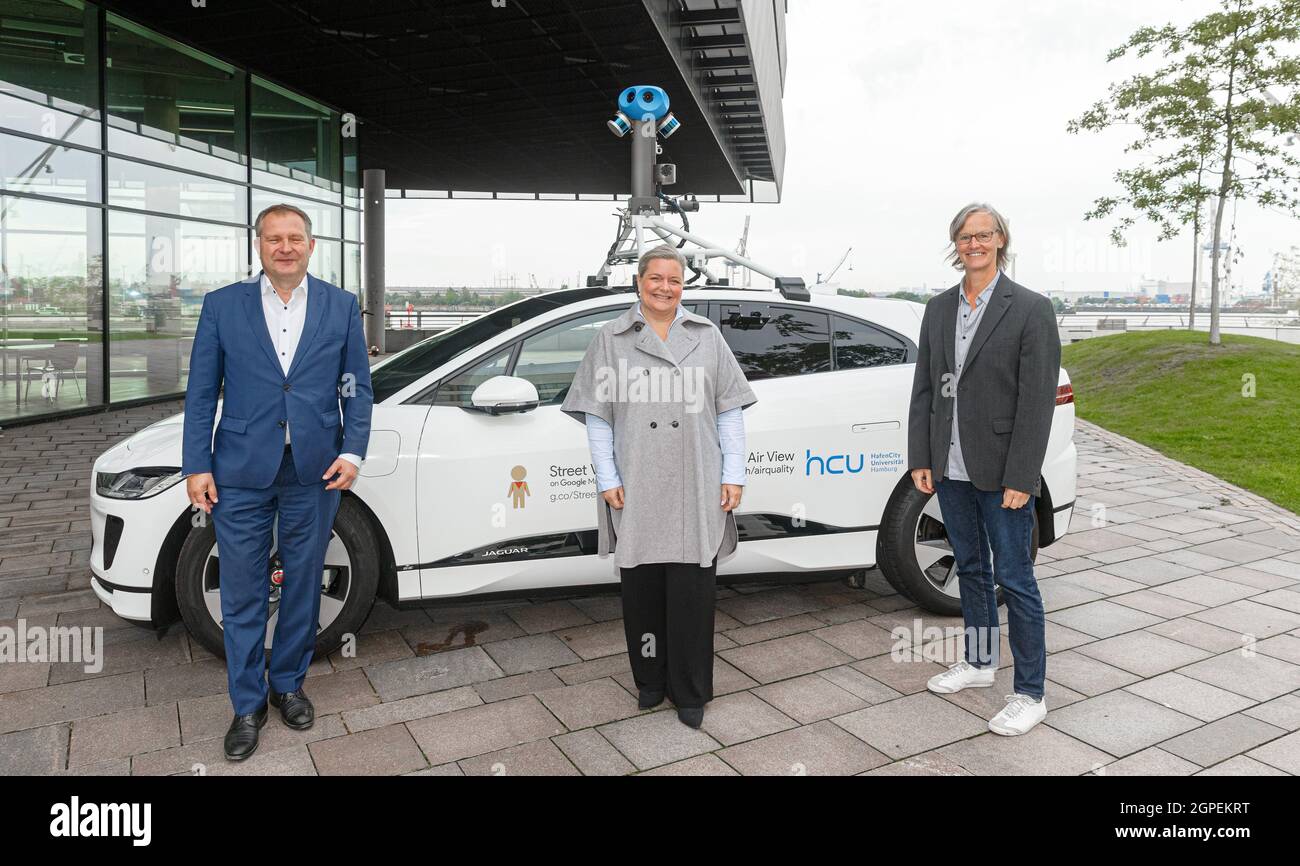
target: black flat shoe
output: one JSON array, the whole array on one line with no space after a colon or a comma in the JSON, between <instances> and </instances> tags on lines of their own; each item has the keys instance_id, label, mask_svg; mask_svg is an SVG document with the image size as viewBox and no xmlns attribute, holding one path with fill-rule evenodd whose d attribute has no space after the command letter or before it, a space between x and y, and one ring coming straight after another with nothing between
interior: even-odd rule
<instances>
[{"instance_id":1,"label":"black flat shoe","mask_svg":"<svg viewBox=\"0 0 1300 866\"><path fill-rule=\"evenodd\" d=\"M235 715L224 739L224 752L227 759L233 761L242 761L255 752L259 742L259 730L265 725L268 715L268 708L264 704L259 710L249 714Z\"/></svg>"},{"instance_id":2,"label":"black flat shoe","mask_svg":"<svg viewBox=\"0 0 1300 866\"><path fill-rule=\"evenodd\" d=\"M690 727L697 728L701 726L704 714L704 707L690 708L686 708L678 707L678 716L680 721Z\"/></svg>"},{"instance_id":3,"label":"black flat shoe","mask_svg":"<svg viewBox=\"0 0 1300 866\"><path fill-rule=\"evenodd\" d=\"M269 696L271 705L279 708L282 720L286 726L296 730L304 730L310 728L314 722L314 707L300 687L295 691L284 693L278 693L272 690Z\"/></svg>"},{"instance_id":4,"label":"black flat shoe","mask_svg":"<svg viewBox=\"0 0 1300 866\"><path fill-rule=\"evenodd\" d=\"M657 706L664 701L665 697L664 691L655 691L644 689L639 689L638 707L641 709L648 709Z\"/></svg>"}]
</instances>

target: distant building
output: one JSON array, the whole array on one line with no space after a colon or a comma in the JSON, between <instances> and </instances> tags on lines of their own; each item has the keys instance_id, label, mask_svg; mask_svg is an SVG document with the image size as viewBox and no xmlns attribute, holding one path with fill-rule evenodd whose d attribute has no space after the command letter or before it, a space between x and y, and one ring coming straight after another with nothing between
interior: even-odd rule
<instances>
[{"instance_id":1,"label":"distant building","mask_svg":"<svg viewBox=\"0 0 1300 866\"><path fill-rule=\"evenodd\" d=\"M1289 251L1275 253L1272 267L1265 276L1262 291L1270 297L1273 306L1281 307L1294 306L1295 302L1300 299L1300 247L1292 246Z\"/></svg>"},{"instance_id":2,"label":"distant building","mask_svg":"<svg viewBox=\"0 0 1300 866\"><path fill-rule=\"evenodd\" d=\"M1189 296L1192 288L1192 281L1180 281L1154 280L1145 278L1138 283L1139 293L1153 295L1176 295ZM1198 280L1197 298L1209 298L1210 287L1208 279Z\"/></svg>"}]
</instances>

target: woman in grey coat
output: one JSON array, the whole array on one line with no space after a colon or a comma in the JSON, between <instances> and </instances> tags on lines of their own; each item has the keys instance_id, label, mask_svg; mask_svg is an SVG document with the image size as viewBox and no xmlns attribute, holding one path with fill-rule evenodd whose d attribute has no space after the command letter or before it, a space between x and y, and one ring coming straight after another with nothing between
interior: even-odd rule
<instances>
[{"instance_id":1,"label":"woman in grey coat","mask_svg":"<svg viewBox=\"0 0 1300 866\"><path fill-rule=\"evenodd\" d=\"M688 312L680 304L686 260L675 247L664 245L645 252L638 263L638 303L602 328L586 351L561 410L585 423L597 481L598 555L614 554L614 565L621 578L625 635L640 708L651 708L669 697L684 724L699 728L712 689L716 562L734 553L737 543L735 516L745 481L745 448L742 410L757 401L721 332L708 319Z\"/></svg>"}]
</instances>

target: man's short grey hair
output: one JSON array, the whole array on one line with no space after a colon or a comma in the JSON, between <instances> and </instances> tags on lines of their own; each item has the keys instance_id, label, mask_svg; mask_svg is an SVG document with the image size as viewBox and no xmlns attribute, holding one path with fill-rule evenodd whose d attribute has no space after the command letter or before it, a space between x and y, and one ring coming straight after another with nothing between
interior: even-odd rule
<instances>
[{"instance_id":1,"label":"man's short grey hair","mask_svg":"<svg viewBox=\"0 0 1300 866\"><path fill-rule=\"evenodd\" d=\"M993 218L996 230L1001 234L1004 243L997 253L997 267L1004 271L1009 257L1011 238L1008 223L1000 213L988 203L976 202L967 205L961 209L951 222L949 232L952 249L947 259L957 270L964 270L957 246L957 238L967 220L972 214L985 213Z\"/></svg>"},{"instance_id":2,"label":"man's short grey hair","mask_svg":"<svg viewBox=\"0 0 1300 866\"><path fill-rule=\"evenodd\" d=\"M312 237L312 226L310 218L305 211L293 205L286 203L277 203L264 208L257 216L254 223L255 236L260 237L260 230L263 220L267 215L277 213L290 213L298 215L303 221L308 239Z\"/></svg>"},{"instance_id":3,"label":"man's short grey hair","mask_svg":"<svg viewBox=\"0 0 1300 866\"><path fill-rule=\"evenodd\" d=\"M677 262L681 268L684 276L687 265L687 261L684 255L674 246L667 244L662 244L645 252L638 260L638 277L643 276L650 261L657 259L673 260Z\"/></svg>"}]
</instances>

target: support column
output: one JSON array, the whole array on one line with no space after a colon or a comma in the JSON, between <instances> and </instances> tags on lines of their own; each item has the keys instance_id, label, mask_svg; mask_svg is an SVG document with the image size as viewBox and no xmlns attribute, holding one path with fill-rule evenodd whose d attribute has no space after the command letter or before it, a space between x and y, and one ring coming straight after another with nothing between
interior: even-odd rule
<instances>
[{"instance_id":1,"label":"support column","mask_svg":"<svg viewBox=\"0 0 1300 866\"><path fill-rule=\"evenodd\" d=\"M655 122L637 120L632 123L632 134L631 196L629 202L630 213L634 215L647 212L657 214L661 212L659 201L656 195L655 176L657 156L657 142Z\"/></svg>"},{"instance_id":2,"label":"support column","mask_svg":"<svg viewBox=\"0 0 1300 866\"><path fill-rule=\"evenodd\" d=\"M363 175L364 228L363 233L364 288L363 317L367 346L383 354L385 350L385 219L385 171L381 169L364 169Z\"/></svg>"}]
</instances>

